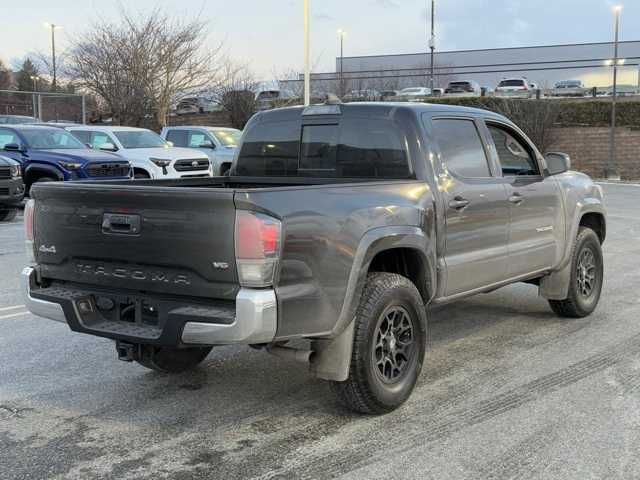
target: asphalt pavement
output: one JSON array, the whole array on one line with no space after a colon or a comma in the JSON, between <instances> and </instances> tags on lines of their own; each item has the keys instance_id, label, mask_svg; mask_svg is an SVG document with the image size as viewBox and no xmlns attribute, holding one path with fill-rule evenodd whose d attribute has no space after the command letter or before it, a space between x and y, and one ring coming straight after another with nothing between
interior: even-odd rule
<instances>
[{"instance_id":1,"label":"asphalt pavement","mask_svg":"<svg viewBox=\"0 0 640 480\"><path fill-rule=\"evenodd\" d=\"M406 406L384 417L355 416L338 405L326 383L310 378L304 366L243 347L217 347L197 371L176 376L153 373L135 364L118 362L112 342L71 332L65 325L35 317L25 311L19 290L19 274L25 263L21 218L9 224L0 224L0 479L162 479L218 478L223 479L324 478L369 479L640 479L640 186L604 185L610 221L605 249L606 280L600 308L588 319L572 320L556 318L533 286L516 285L430 312L430 347L421 380Z\"/></svg>"}]
</instances>

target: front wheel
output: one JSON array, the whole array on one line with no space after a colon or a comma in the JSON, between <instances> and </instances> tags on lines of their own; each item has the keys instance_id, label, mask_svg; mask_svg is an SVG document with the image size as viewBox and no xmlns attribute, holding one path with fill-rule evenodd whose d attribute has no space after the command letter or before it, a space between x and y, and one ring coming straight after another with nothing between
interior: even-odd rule
<instances>
[{"instance_id":1,"label":"front wheel","mask_svg":"<svg viewBox=\"0 0 640 480\"><path fill-rule=\"evenodd\" d=\"M139 357L136 360L139 364L149 369L164 373L180 373L192 369L202 362L208 355L211 351L213 347L193 347L189 348L159 347L151 345L141 345Z\"/></svg>"},{"instance_id":2,"label":"front wheel","mask_svg":"<svg viewBox=\"0 0 640 480\"><path fill-rule=\"evenodd\" d=\"M602 249L598 236L593 230L581 226L578 235L574 244L571 267L571 273L568 298L561 300L549 300L550 307L558 316L572 318L582 318L591 314L598 305L602 290L604 273Z\"/></svg>"},{"instance_id":3,"label":"front wheel","mask_svg":"<svg viewBox=\"0 0 640 480\"><path fill-rule=\"evenodd\" d=\"M383 414L394 410L404 403L413 391L422 368L426 346L427 315L423 301L415 285L405 277L396 274L384 273L371 273L368 278L356 315L354 341L348 379L344 382L332 382L333 388L344 405L357 412L368 414Z\"/></svg>"}]
</instances>

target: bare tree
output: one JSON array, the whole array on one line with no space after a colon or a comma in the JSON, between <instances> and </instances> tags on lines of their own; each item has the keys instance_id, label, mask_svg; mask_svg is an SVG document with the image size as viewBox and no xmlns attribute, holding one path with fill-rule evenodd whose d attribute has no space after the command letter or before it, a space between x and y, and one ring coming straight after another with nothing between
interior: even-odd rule
<instances>
[{"instance_id":1,"label":"bare tree","mask_svg":"<svg viewBox=\"0 0 640 480\"><path fill-rule=\"evenodd\" d=\"M217 100L224 109L229 115L233 127L242 129L251 117L258 109L255 92L259 83L247 65L238 64L230 60L226 60L219 74L217 86L215 90Z\"/></svg>"},{"instance_id":2,"label":"bare tree","mask_svg":"<svg viewBox=\"0 0 640 480\"><path fill-rule=\"evenodd\" d=\"M171 102L180 92L198 90L210 86L215 80L215 65L220 46L212 49L207 47L207 24L198 20L183 21L170 16L157 9L148 14L135 16L122 9L118 23L96 23L81 37L73 42L68 56L68 72L80 85L100 96L107 104L120 123L141 124L144 118L153 115L158 126L165 126Z\"/></svg>"},{"instance_id":3,"label":"bare tree","mask_svg":"<svg viewBox=\"0 0 640 480\"><path fill-rule=\"evenodd\" d=\"M561 110L559 102L549 101L545 100L537 101L506 99L493 99L498 101L496 110L504 115L520 126L523 130L536 145L541 152L545 152L550 145L551 141L551 131L553 127L558 120Z\"/></svg>"}]
</instances>

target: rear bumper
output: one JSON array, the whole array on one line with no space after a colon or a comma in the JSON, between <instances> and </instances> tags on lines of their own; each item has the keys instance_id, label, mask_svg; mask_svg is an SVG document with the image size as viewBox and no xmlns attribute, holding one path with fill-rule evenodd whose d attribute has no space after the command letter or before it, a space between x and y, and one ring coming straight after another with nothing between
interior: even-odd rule
<instances>
[{"instance_id":1,"label":"rear bumper","mask_svg":"<svg viewBox=\"0 0 640 480\"><path fill-rule=\"evenodd\" d=\"M28 266L22 273L22 285L26 308L35 315L66 323L74 331L127 342L174 346L183 345L214 345L270 343L275 337L277 326L277 302L274 290L240 289L235 301L217 305L205 305L124 294L112 294L86 290L79 288L62 286L42 288L38 285L36 270ZM158 324L137 321L118 321L107 318L100 313L97 298L108 298L118 302L125 301L137 304L147 302L160 312Z\"/></svg>"}]
</instances>

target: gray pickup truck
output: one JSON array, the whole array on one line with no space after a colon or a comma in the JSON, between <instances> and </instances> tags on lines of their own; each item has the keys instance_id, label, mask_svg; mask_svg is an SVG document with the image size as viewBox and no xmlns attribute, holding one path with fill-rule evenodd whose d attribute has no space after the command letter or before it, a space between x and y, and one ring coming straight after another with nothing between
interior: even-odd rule
<instances>
[{"instance_id":1,"label":"gray pickup truck","mask_svg":"<svg viewBox=\"0 0 640 480\"><path fill-rule=\"evenodd\" d=\"M215 345L244 344L308 363L312 375L330 381L341 400L354 411L383 414L399 406L410 396L422 367L426 352L428 307L453 301L518 282L534 283L556 314L565 317L586 317L597 307L603 282L602 243L607 235L602 190L588 176L569 170L569 157L554 152L543 157L522 131L506 118L487 111L438 105L353 103L279 109L256 114L247 126L229 176L205 179L140 181L92 184L79 182L36 185L25 213L26 237L34 261L22 274L27 306L34 314L67 323L73 331L114 339L119 358L159 371L180 372L201 363Z\"/></svg>"}]
</instances>

